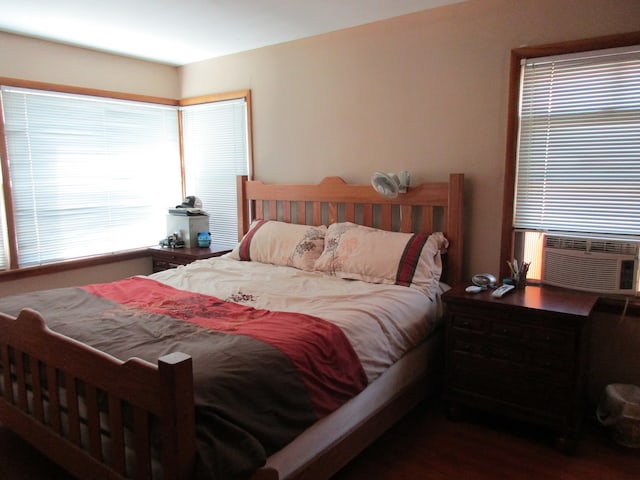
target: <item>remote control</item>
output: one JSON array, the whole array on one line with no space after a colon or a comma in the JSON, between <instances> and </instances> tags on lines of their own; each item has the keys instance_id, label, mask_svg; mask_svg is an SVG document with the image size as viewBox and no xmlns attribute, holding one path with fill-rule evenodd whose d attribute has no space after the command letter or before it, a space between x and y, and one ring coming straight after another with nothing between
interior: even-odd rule
<instances>
[{"instance_id":1,"label":"remote control","mask_svg":"<svg viewBox=\"0 0 640 480\"><path fill-rule=\"evenodd\" d=\"M507 293L514 289L515 287L514 285L504 284L503 284L492 292L491 294L493 297L500 298Z\"/></svg>"}]
</instances>

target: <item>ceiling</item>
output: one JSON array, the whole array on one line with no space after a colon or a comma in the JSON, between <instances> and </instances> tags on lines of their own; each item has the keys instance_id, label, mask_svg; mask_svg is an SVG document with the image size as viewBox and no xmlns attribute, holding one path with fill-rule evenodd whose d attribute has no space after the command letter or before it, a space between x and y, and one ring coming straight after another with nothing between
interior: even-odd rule
<instances>
[{"instance_id":1,"label":"ceiling","mask_svg":"<svg viewBox=\"0 0 640 480\"><path fill-rule=\"evenodd\" d=\"M365 24L444 5L461 2L465 0L181 0L0 0L0 31L4 31L176 66Z\"/></svg>"}]
</instances>

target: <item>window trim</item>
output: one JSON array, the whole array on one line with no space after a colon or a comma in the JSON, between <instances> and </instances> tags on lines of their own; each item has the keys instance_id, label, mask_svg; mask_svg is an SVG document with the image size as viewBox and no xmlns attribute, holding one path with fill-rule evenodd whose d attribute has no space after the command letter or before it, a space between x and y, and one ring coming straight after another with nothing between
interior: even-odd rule
<instances>
[{"instance_id":1,"label":"window trim","mask_svg":"<svg viewBox=\"0 0 640 480\"><path fill-rule=\"evenodd\" d=\"M233 99L244 99L247 104L247 130L248 146L249 178L253 177L253 146L251 93L248 89L181 99L174 99L113 91L4 77L0 76L0 84L8 86L75 94L151 103L174 106L184 106ZM24 267L20 268L16 266L18 262L16 244L16 234L12 199L10 187L5 180L2 193L4 199L7 218L8 243L10 255L8 269L0 271L0 281L18 279L45 274L55 273L104 264L114 263L148 256L146 248L130 250L85 257L38 266ZM4 131L4 122L0 122L0 168L4 179L9 178L8 154ZM182 143L182 129L181 114L178 110L179 146L181 179L182 183L182 196L186 196L185 189L184 162Z\"/></svg>"},{"instance_id":2,"label":"window trim","mask_svg":"<svg viewBox=\"0 0 640 480\"><path fill-rule=\"evenodd\" d=\"M595 38L529 47L511 49L509 71L508 110L506 134L505 166L504 175L502 220L501 233L500 259L506 259L513 258L515 241L513 224L514 202L519 123L518 115L520 84L521 60L525 58L534 58L604 49L630 46L640 43L640 31L632 32ZM504 261L499 261L500 278L509 276L508 267Z\"/></svg>"}]
</instances>

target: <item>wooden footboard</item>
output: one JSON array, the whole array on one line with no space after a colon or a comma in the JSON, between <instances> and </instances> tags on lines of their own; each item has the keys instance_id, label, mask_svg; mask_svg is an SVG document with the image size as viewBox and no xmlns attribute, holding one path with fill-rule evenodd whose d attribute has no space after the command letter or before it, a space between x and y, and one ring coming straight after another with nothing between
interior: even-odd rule
<instances>
[{"instance_id":1,"label":"wooden footboard","mask_svg":"<svg viewBox=\"0 0 640 480\"><path fill-rule=\"evenodd\" d=\"M125 362L48 329L38 312L26 308L15 318L0 313L0 421L78 478L140 478L188 479L192 476L195 457L195 436L192 364L190 356L176 353L162 357L156 366L136 358Z\"/></svg>"}]
</instances>

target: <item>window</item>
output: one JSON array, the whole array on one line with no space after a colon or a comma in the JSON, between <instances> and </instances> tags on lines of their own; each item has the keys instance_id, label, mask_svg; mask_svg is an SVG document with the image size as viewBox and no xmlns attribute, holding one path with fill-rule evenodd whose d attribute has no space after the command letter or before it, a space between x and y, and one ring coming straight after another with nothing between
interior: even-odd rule
<instances>
[{"instance_id":1,"label":"window","mask_svg":"<svg viewBox=\"0 0 640 480\"><path fill-rule=\"evenodd\" d=\"M186 193L195 195L201 199L204 209L209 215L210 230L213 243L233 249L238 240L238 228L236 182L236 175L249 175L248 135L247 122L247 102L244 98L225 100L183 107L182 112L184 161Z\"/></svg>"},{"instance_id":2,"label":"window","mask_svg":"<svg viewBox=\"0 0 640 480\"><path fill-rule=\"evenodd\" d=\"M145 103L10 87L2 87L2 101L17 245L18 267L40 265L63 260L151 245L158 241L158 223L164 220L167 198L180 197L180 175L177 119L174 107Z\"/></svg>"},{"instance_id":3,"label":"window","mask_svg":"<svg viewBox=\"0 0 640 480\"><path fill-rule=\"evenodd\" d=\"M611 237L624 240L640 240L640 83L640 47L631 45L620 48L586 51L549 57L536 55L550 49L540 48L520 49L514 53L512 69L519 69L517 92L512 91L511 104L518 117L511 125L511 133L516 139L508 148L505 205L509 205L513 199L513 210L506 209L502 251L505 258L516 257L532 262L529 278L541 279L542 233L555 232L594 237Z\"/></svg>"},{"instance_id":4,"label":"window","mask_svg":"<svg viewBox=\"0 0 640 480\"><path fill-rule=\"evenodd\" d=\"M61 261L145 247L156 244L166 233L167 208L178 204L185 194L185 182L189 193L200 196L211 219L211 229L216 243L232 247L237 240L236 174L250 174L249 92L188 100L185 107L177 107L178 101L167 100L164 104L49 91L5 85L0 88L1 129L4 151L0 173L4 173L4 197L0 198L0 270L49 264ZM181 156L180 133L185 139ZM180 115L184 115L184 125L179 125Z\"/></svg>"}]
</instances>

